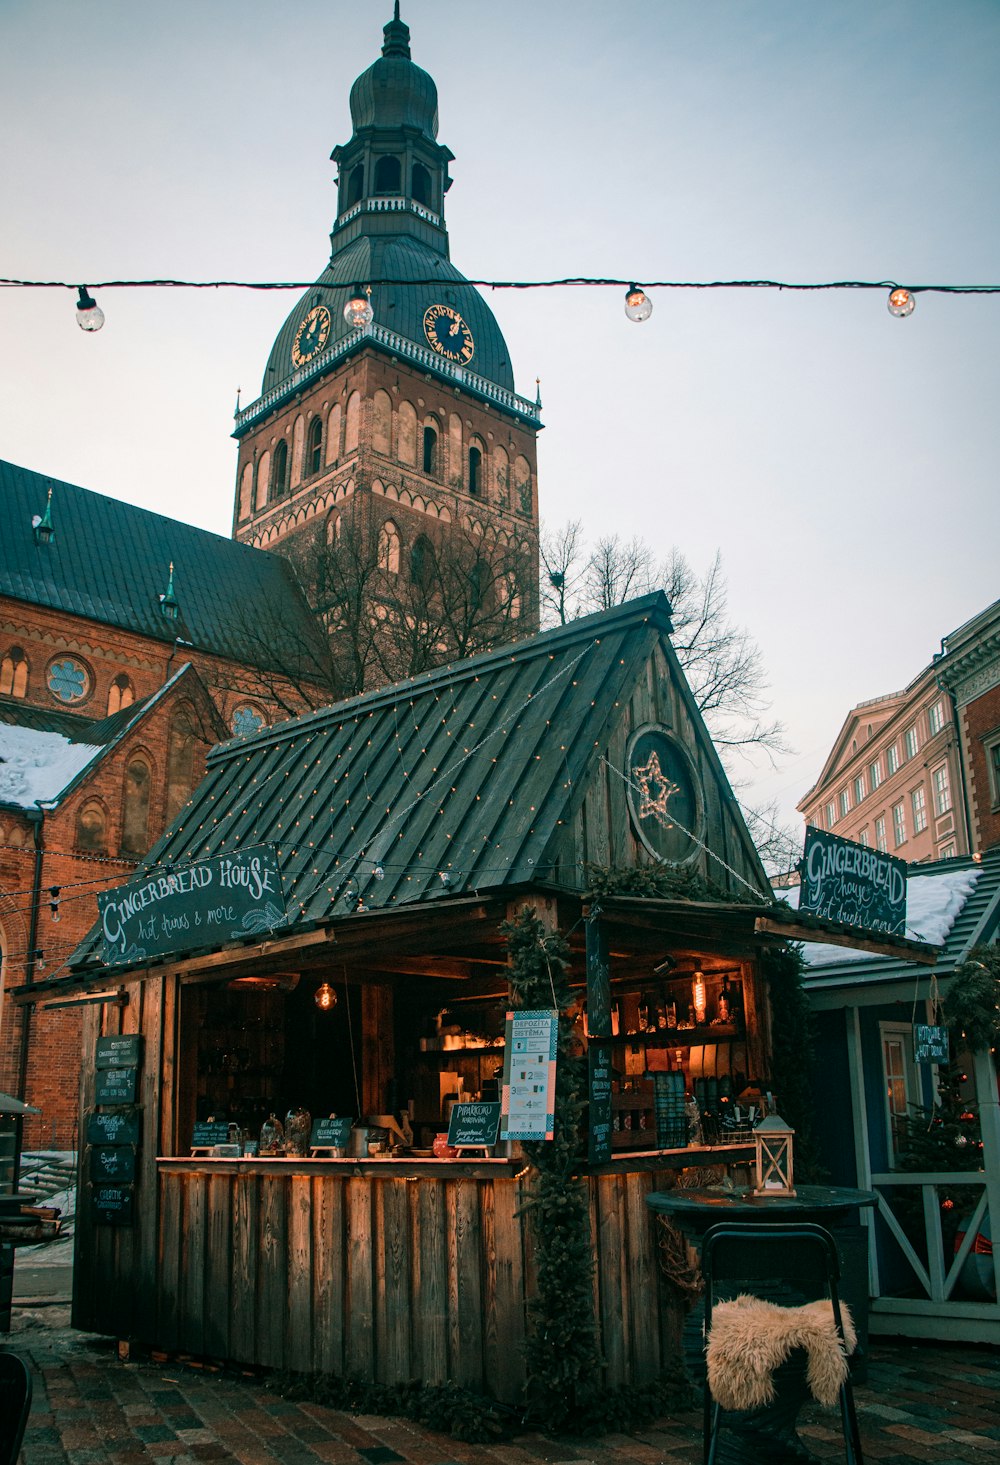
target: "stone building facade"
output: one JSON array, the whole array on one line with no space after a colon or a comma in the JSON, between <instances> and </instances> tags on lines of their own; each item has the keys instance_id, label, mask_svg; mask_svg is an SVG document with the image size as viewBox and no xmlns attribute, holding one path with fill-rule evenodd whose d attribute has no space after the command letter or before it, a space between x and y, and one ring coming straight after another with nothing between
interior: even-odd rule
<instances>
[{"instance_id":1,"label":"stone building facade","mask_svg":"<svg viewBox=\"0 0 1000 1465\"><path fill-rule=\"evenodd\" d=\"M944 639L937 665L939 679L951 694L959 725L973 851L983 851L1000 844L1000 601L995 602Z\"/></svg>"}]
</instances>

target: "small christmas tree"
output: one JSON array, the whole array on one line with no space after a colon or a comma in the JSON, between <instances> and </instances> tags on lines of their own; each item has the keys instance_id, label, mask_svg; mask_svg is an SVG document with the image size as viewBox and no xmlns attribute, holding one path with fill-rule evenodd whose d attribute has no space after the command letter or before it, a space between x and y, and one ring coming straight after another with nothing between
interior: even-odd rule
<instances>
[{"instance_id":1,"label":"small christmas tree","mask_svg":"<svg viewBox=\"0 0 1000 1465\"><path fill-rule=\"evenodd\" d=\"M930 1109L916 1107L901 1129L897 1145L897 1168L905 1171L931 1173L971 1171L982 1167L982 1146L977 1110L962 1095L963 1085L968 1082L968 1075L956 1059L938 1065L936 1100ZM976 1202L980 1191L970 1186L939 1186L938 1193L945 1255L950 1254L958 1224ZM922 1203L917 1192L906 1197L899 1207L901 1215L905 1211L906 1228L911 1234L923 1232ZM951 1033L951 1050L954 1055L956 1034Z\"/></svg>"}]
</instances>

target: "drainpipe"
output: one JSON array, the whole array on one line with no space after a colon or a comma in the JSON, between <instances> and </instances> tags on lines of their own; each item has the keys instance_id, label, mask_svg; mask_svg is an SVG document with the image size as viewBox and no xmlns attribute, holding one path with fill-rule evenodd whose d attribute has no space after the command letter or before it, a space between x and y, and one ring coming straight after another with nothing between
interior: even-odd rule
<instances>
[{"instance_id":1,"label":"drainpipe","mask_svg":"<svg viewBox=\"0 0 1000 1465\"><path fill-rule=\"evenodd\" d=\"M44 809L36 802L36 808L25 810L26 819L33 825L34 857L27 958L25 964L25 986L31 986L34 982L39 911L44 852ZM18 1082L17 1097L26 1102L25 1092L27 1077L32 1004L25 1004L22 1009L23 1016L18 1067Z\"/></svg>"}]
</instances>

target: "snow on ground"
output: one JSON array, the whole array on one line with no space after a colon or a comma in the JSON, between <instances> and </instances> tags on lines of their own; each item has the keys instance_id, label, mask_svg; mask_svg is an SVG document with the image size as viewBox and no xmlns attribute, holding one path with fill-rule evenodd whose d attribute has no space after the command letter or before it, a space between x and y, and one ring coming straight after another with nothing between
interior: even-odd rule
<instances>
[{"instance_id":1,"label":"snow on ground","mask_svg":"<svg viewBox=\"0 0 1000 1465\"><path fill-rule=\"evenodd\" d=\"M63 1189L40 1192L37 1203L59 1208L61 1215L61 1234L55 1240L17 1248L17 1258L34 1267L71 1265L73 1260L73 1239L77 1191L75 1181L76 1154L71 1151L32 1151L21 1154L21 1184L31 1185L41 1173L62 1177Z\"/></svg>"},{"instance_id":2,"label":"snow on ground","mask_svg":"<svg viewBox=\"0 0 1000 1465\"><path fill-rule=\"evenodd\" d=\"M55 799L73 778L101 751L99 747L82 743L74 743L60 734L0 722L0 801L30 808L37 802Z\"/></svg>"},{"instance_id":3,"label":"snow on ground","mask_svg":"<svg viewBox=\"0 0 1000 1465\"><path fill-rule=\"evenodd\" d=\"M982 872L979 867L942 870L923 874L911 873L907 878L906 938L935 945L943 944ZM814 942L804 942L804 957L808 965L833 965L851 961L871 959L871 952ZM785 900L794 908L798 907L799 887L775 891L776 897Z\"/></svg>"}]
</instances>

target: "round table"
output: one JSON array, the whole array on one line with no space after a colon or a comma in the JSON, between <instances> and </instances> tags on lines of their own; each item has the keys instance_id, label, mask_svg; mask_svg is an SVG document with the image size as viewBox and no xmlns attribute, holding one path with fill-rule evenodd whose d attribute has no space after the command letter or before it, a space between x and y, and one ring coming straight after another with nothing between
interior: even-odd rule
<instances>
[{"instance_id":1,"label":"round table","mask_svg":"<svg viewBox=\"0 0 1000 1465\"><path fill-rule=\"evenodd\" d=\"M789 1223L812 1221L835 1229L838 1222L843 1223L851 1212L877 1203L877 1194L871 1191L815 1185L799 1185L794 1196L755 1195L750 1187L740 1187L729 1190L710 1188L681 1188L652 1192L645 1199L652 1211L672 1217L686 1234L699 1237L710 1226L726 1220Z\"/></svg>"}]
</instances>

